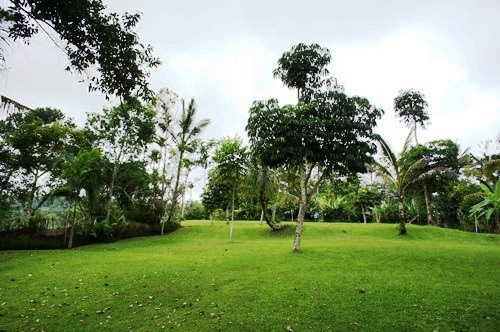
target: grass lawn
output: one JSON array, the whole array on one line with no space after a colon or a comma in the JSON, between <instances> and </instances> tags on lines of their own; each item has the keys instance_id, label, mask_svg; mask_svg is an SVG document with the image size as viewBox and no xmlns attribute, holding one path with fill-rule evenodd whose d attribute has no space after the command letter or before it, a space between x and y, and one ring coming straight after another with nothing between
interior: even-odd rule
<instances>
[{"instance_id":1,"label":"grass lawn","mask_svg":"<svg viewBox=\"0 0 500 332\"><path fill-rule=\"evenodd\" d=\"M487 331L500 331L500 238L496 235L476 234L431 227L408 226L408 236L398 236L394 225L381 225L305 223L301 253L291 253L295 225L291 224L282 232L272 233L268 227L255 222L235 222L234 243L228 243L229 227L223 223L184 222L181 229L169 235L126 240L116 243L95 245L60 251L0 251L0 331L160 331L164 330L193 331Z\"/></svg>"}]
</instances>

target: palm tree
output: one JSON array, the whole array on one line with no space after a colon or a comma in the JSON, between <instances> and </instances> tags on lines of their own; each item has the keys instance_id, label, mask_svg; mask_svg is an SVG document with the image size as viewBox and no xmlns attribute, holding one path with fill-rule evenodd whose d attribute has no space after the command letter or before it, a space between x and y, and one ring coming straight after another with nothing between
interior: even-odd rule
<instances>
[{"instance_id":1,"label":"palm tree","mask_svg":"<svg viewBox=\"0 0 500 332\"><path fill-rule=\"evenodd\" d=\"M76 156L69 157L64 164L61 178L65 180L65 184L59 189L57 195L66 196L69 201L73 203L73 208L72 217L70 223L70 232L68 242L68 249L72 248L73 239L77 207L79 205L82 212L84 211L82 204L83 197L79 194L84 189L87 203L87 210L88 214L86 222L89 226L96 214L100 199L99 189L102 188L104 182L103 173L104 163L104 159L99 149L94 148L90 150L80 150Z\"/></svg>"},{"instance_id":2,"label":"palm tree","mask_svg":"<svg viewBox=\"0 0 500 332\"><path fill-rule=\"evenodd\" d=\"M418 125L425 129L425 125L429 119L428 113L424 110L429 106L423 94L415 90L411 89L409 90L400 91L398 96L394 100L394 110L403 123L413 129L416 144L418 145L417 134L416 130Z\"/></svg>"},{"instance_id":3,"label":"palm tree","mask_svg":"<svg viewBox=\"0 0 500 332\"><path fill-rule=\"evenodd\" d=\"M428 165L428 159L425 157L416 161L405 170L402 166L402 162L401 158L397 158L396 154L391 149L382 137L378 137L378 142L381 148L383 156L381 162L375 162L374 165L376 171L383 179L386 183L394 187L397 196L399 209L399 234L404 236L407 232L405 223L404 204L408 188L417 181L421 180L424 175L424 170ZM411 135L414 130L411 130L404 144L401 154L402 155L409 149L411 141Z\"/></svg>"},{"instance_id":4,"label":"palm tree","mask_svg":"<svg viewBox=\"0 0 500 332\"><path fill-rule=\"evenodd\" d=\"M261 208L261 224L264 219L267 225L274 231L283 229L282 225L276 223L274 218L278 201L280 189L279 186L279 181L277 175L278 170L273 170L265 166L254 160L254 162L251 166L247 178L249 188L258 198ZM275 196L275 200L274 204L272 217L270 218L268 214L268 204L270 196Z\"/></svg>"},{"instance_id":5,"label":"palm tree","mask_svg":"<svg viewBox=\"0 0 500 332\"><path fill-rule=\"evenodd\" d=\"M185 100L182 100L182 113L180 118L177 123L178 131L171 130L170 134L175 145L178 151L178 160L177 164L176 175L172 197L172 201L168 215L167 223L172 223L176 212L179 197L181 193L180 178L182 172L185 167L185 153L194 151L198 136L210 122L208 119L204 119L198 122L195 122L195 118L197 109L195 101L192 97L186 108ZM162 234L163 232L163 225L162 227Z\"/></svg>"}]
</instances>

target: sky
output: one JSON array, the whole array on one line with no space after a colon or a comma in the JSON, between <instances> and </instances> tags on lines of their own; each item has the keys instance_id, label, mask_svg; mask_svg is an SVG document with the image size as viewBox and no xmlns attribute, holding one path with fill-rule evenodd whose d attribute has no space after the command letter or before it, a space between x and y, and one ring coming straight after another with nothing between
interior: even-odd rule
<instances>
[{"instance_id":1,"label":"sky","mask_svg":"<svg viewBox=\"0 0 500 332\"><path fill-rule=\"evenodd\" d=\"M363 96L386 112L376 129L398 152L409 130L395 117L392 103L399 91L412 88L424 94L427 100L430 123L425 130L418 130L419 143L440 139L450 139L459 144L462 150L469 147L476 151L480 142L493 139L490 149L500 149L500 22L500 0L452 1L427 0L413 1L398 0L304 1L221 0L203 1L139 1L103 0L111 12L142 12L142 18L137 31L143 43L152 45L163 65L151 72L151 87L156 91L167 86L186 99L195 98L200 118L210 118L211 124L203 135L207 138L244 137L249 108L254 100L277 98L283 104L296 102L294 93L271 75L280 56L297 43L318 43L332 52L331 72L344 87L347 94ZM83 127L86 112L95 112L114 105L97 93L88 93L87 83L77 83L81 79L63 70L69 62L48 37L40 34L27 45L15 43L5 48L7 69L0 73L0 93L30 107L58 107ZM0 0L3 7L9 2Z\"/></svg>"}]
</instances>

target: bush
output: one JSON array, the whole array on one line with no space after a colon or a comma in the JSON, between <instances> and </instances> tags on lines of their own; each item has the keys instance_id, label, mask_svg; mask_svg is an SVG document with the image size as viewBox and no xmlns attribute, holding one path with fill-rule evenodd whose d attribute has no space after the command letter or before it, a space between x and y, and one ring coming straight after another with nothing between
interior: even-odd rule
<instances>
[{"instance_id":1,"label":"bush","mask_svg":"<svg viewBox=\"0 0 500 332\"><path fill-rule=\"evenodd\" d=\"M199 220L206 219L207 214L204 207L201 203L197 202L192 202L188 204L187 204L185 208L184 219L187 220Z\"/></svg>"}]
</instances>

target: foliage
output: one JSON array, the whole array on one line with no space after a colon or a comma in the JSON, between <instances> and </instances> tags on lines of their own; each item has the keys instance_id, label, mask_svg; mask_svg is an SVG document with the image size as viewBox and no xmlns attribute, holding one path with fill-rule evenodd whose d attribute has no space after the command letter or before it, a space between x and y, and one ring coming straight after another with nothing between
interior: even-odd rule
<instances>
[{"instance_id":1,"label":"foliage","mask_svg":"<svg viewBox=\"0 0 500 332\"><path fill-rule=\"evenodd\" d=\"M327 174L333 171L344 174L366 171L366 163L371 160L370 154L376 151L375 145L369 141L373 136L372 129L381 114L381 110L374 108L366 99L357 97L349 97L340 92L330 91L316 95L316 99L310 103L300 103L296 106L288 105L280 108L276 99L271 99L267 101L255 101L250 111L247 128L252 150L259 156L264 164L274 168L281 166L289 168L299 168L304 166L304 160L315 165L321 166Z\"/></svg>"},{"instance_id":2,"label":"foliage","mask_svg":"<svg viewBox=\"0 0 500 332\"><path fill-rule=\"evenodd\" d=\"M409 169L414 163L423 158L427 159L427 164L421 173L425 175L408 188L408 195L414 199L424 200L427 218L427 224L445 225L454 224L458 224L458 217L456 213L458 209L458 202L452 194L452 189L458 178L460 166L459 151L459 146L450 140L438 140L419 145L413 146L402 154L400 159L402 169ZM435 209L437 201L440 203L440 209Z\"/></svg>"},{"instance_id":3,"label":"foliage","mask_svg":"<svg viewBox=\"0 0 500 332\"><path fill-rule=\"evenodd\" d=\"M398 95L394 100L394 110L396 114L405 125L412 127L416 142L418 145L416 129L419 124L423 129L430 118L425 108L429 107L424 95L417 91L411 89L400 91Z\"/></svg>"},{"instance_id":4,"label":"foliage","mask_svg":"<svg viewBox=\"0 0 500 332\"><path fill-rule=\"evenodd\" d=\"M357 204L361 207L363 220L366 225L367 222L367 215L370 215L370 211L376 206L380 205L382 201L382 191L380 187L374 184L375 185L367 185L362 187L358 189L357 194L356 200Z\"/></svg>"},{"instance_id":5,"label":"foliage","mask_svg":"<svg viewBox=\"0 0 500 332\"><path fill-rule=\"evenodd\" d=\"M378 141L382 151L382 156L379 161L374 163L375 170L382 178L385 182L395 190L399 208L399 231L401 235L406 235L405 203L409 189L426 180L439 176L448 171L442 167L438 167L430 156L425 156L418 159L414 158L407 159L403 158L410 149L411 135L411 130L404 144L400 157L397 157L388 144L382 137L378 137Z\"/></svg>"},{"instance_id":6,"label":"foliage","mask_svg":"<svg viewBox=\"0 0 500 332\"><path fill-rule=\"evenodd\" d=\"M63 186L58 190L57 195L61 196L65 196L71 201L78 205L86 217L84 222L89 226L97 217L103 217L104 213L104 205L102 204L104 196L103 189L106 182L106 171L109 167L109 163L102 155L100 149L94 148L90 150L80 150L76 156L67 158L63 166L61 177L64 181ZM86 195L81 196L82 189Z\"/></svg>"},{"instance_id":7,"label":"foliage","mask_svg":"<svg viewBox=\"0 0 500 332\"><path fill-rule=\"evenodd\" d=\"M324 78L328 73L327 67L331 58L328 50L315 44L309 45L299 44L291 48L291 52L285 52L278 62L278 67L274 72L275 77L282 79L285 85L298 91L298 104L280 107L276 98L265 101L255 101L250 109L250 114L246 128L249 138L253 155L258 156L263 165L271 168L284 167L291 177L295 179L295 185L299 198L299 210L296 235L293 247L294 252L300 250L300 243L302 235L302 226L309 200L326 176L335 171L341 174L366 172L366 164L372 160L371 156L377 149L371 141L375 138L373 130L383 111L371 105L367 99L360 97L350 97L332 87L333 78Z\"/></svg>"},{"instance_id":8,"label":"foliage","mask_svg":"<svg viewBox=\"0 0 500 332\"><path fill-rule=\"evenodd\" d=\"M483 217L487 223L493 218L493 228L498 230L500 227L499 222L500 224L500 179L496 183L494 190L492 190L487 186L483 184L480 184L482 190L485 196L482 201L472 206L469 213L478 217Z\"/></svg>"},{"instance_id":9,"label":"foliage","mask_svg":"<svg viewBox=\"0 0 500 332\"><path fill-rule=\"evenodd\" d=\"M15 197L23 203L25 216L29 219L44 202L48 200L59 183L59 178L64 156L74 150L77 143L75 125L69 120L64 115L60 110L51 108L39 108L30 112L12 113L4 120L0 121L0 152L5 158L0 160L0 171L3 175L0 183L2 187L2 195Z\"/></svg>"},{"instance_id":10,"label":"foliage","mask_svg":"<svg viewBox=\"0 0 500 332\"><path fill-rule=\"evenodd\" d=\"M231 188L229 183L224 181L220 181L217 176L217 174L213 171L209 173L208 182L203 191L202 196L202 203L205 209L208 213L211 219L213 213L218 209L226 210L230 204L231 200Z\"/></svg>"},{"instance_id":11,"label":"foliage","mask_svg":"<svg viewBox=\"0 0 500 332\"><path fill-rule=\"evenodd\" d=\"M103 110L103 113L95 113L89 114L85 128L86 134L94 145L100 148L103 153L109 160L111 164L111 172L108 178L107 188L106 211L106 220L110 221L113 201L115 193L115 186L119 170L122 164L127 161L133 161L145 150L149 143L153 141L155 130L155 111L149 107L140 104L136 99L128 103L123 103L118 106Z\"/></svg>"},{"instance_id":12,"label":"foliage","mask_svg":"<svg viewBox=\"0 0 500 332\"><path fill-rule=\"evenodd\" d=\"M323 48L317 44L306 45L301 42L291 48L290 52L284 52L282 56L278 61L278 67L273 72L274 77L279 79L289 88L295 88L298 92L298 98L300 98L302 92L309 90L316 89L328 83L330 86L331 80L323 80L330 74L326 66L331 62L331 56L330 52L327 48Z\"/></svg>"},{"instance_id":13,"label":"foliage","mask_svg":"<svg viewBox=\"0 0 500 332\"><path fill-rule=\"evenodd\" d=\"M196 121L197 107L194 99L192 98L187 106L186 105L184 100L181 101L182 105L182 113L175 126L168 128L169 133L178 152L176 172L173 191L172 192L172 198L169 211L167 218L167 223L171 224L177 211L178 200L184 192L185 188L181 184L181 173L184 171L189 172L189 166L194 160L187 158L188 153L195 153L200 142L199 136L210 123L209 119L203 119L197 122Z\"/></svg>"},{"instance_id":14,"label":"foliage","mask_svg":"<svg viewBox=\"0 0 500 332\"><path fill-rule=\"evenodd\" d=\"M215 153L213 158L215 163L214 174L215 178L218 183L225 183L229 186L231 194L231 212L230 241L233 242L233 229L235 210L235 205L236 193L248 169L248 153L246 148L242 143L240 139L236 138L234 139L223 139Z\"/></svg>"},{"instance_id":15,"label":"foliage","mask_svg":"<svg viewBox=\"0 0 500 332\"><path fill-rule=\"evenodd\" d=\"M206 218L206 212L204 207L201 203L197 202L191 202L187 204L186 209L184 216L185 220L202 220Z\"/></svg>"},{"instance_id":16,"label":"foliage","mask_svg":"<svg viewBox=\"0 0 500 332\"><path fill-rule=\"evenodd\" d=\"M50 0L10 0L8 7L0 8L0 23L5 26L9 36L14 40L21 40L27 42L42 29L57 44L56 39L60 39L63 44L59 46L67 56L70 64L65 70L74 71L86 75L91 71L99 73L90 76L89 90L98 90L107 96L114 95L119 97L128 102L132 98L137 96L146 99L152 98L152 93L148 87L149 69L159 66L160 61L152 55L152 47L143 45L140 41L138 35L133 31L140 19L140 14L133 14L125 13L121 17L117 14L107 12L106 7L101 0L73 0L69 6L66 2ZM54 32L57 36L52 36L50 32Z\"/></svg>"}]
</instances>

